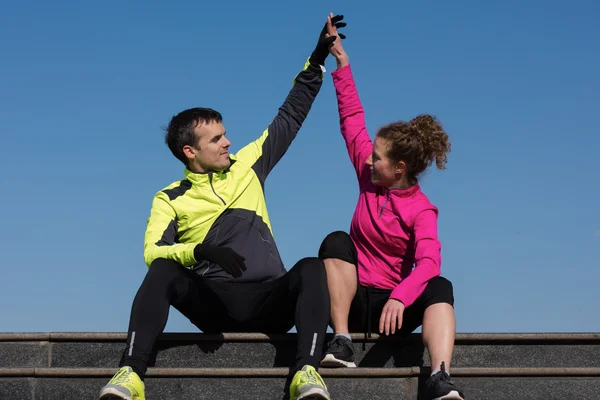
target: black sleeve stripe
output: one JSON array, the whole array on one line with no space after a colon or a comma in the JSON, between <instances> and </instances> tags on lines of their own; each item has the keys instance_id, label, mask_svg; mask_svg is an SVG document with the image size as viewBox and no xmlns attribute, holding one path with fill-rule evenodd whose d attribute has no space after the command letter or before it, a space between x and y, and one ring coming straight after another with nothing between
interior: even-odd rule
<instances>
[{"instance_id":1,"label":"black sleeve stripe","mask_svg":"<svg viewBox=\"0 0 600 400\"><path fill-rule=\"evenodd\" d=\"M178 225L176 219L173 219L169 224L165 230L160 240L156 242L156 246L167 246L172 245L178 241L177 234L178 236Z\"/></svg>"},{"instance_id":2,"label":"black sleeve stripe","mask_svg":"<svg viewBox=\"0 0 600 400\"><path fill-rule=\"evenodd\" d=\"M175 187L171 189L165 190L163 192L168 195L170 201L171 200L172 201L181 196L188 190L192 187L192 185L190 181L186 179L181 181L179 186Z\"/></svg>"}]
</instances>

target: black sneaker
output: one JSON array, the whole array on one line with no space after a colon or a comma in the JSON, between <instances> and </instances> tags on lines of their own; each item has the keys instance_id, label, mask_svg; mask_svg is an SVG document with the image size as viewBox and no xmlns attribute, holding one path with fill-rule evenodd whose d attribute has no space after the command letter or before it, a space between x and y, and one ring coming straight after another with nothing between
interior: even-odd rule
<instances>
[{"instance_id":1,"label":"black sneaker","mask_svg":"<svg viewBox=\"0 0 600 400\"><path fill-rule=\"evenodd\" d=\"M357 367L354 362L355 356L352 341L342 336L335 336L333 340L329 343L324 357L320 364L323 367Z\"/></svg>"},{"instance_id":2,"label":"black sneaker","mask_svg":"<svg viewBox=\"0 0 600 400\"><path fill-rule=\"evenodd\" d=\"M457 388L456 388L451 380L449 374L445 370L445 363L442 362L440 371L433 375L427 380L426 385L428 393L428 398L432 400L444 400L449 399L464 400L464 394Z\"/></svg>"}]
</instances>

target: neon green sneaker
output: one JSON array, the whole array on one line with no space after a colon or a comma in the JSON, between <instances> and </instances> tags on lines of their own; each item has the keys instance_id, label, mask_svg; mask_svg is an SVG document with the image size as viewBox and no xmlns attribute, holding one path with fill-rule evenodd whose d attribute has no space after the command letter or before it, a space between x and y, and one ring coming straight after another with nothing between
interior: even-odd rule
<instances>
[{"instance_id":1,"label":"neon green sneaker","mask_svg":"<svg viewBox=\"0 0 600 400\"><path fill-rule=\"evenodd\" d=\"M144 388L145 388L143 381L139 377L130 367L125 366L119 369L119 370L113 377L106 386L103 387L100 392L100 400L114 400L118 399L127 400L145 400Z\"/></svg>"},{"instance_id":2,"label":"neon green sneaker","mask_svg":"<svg viewBox=\"0 0 600 400\"><path fill-rule=\"evenodd\" d=\"M331 400L330 395L323 380L316 370L312 366L306 365L294 375L290 388L290 400L300 400L309 397L312 399L322 399Z\"/></svg>"}]
</instances>

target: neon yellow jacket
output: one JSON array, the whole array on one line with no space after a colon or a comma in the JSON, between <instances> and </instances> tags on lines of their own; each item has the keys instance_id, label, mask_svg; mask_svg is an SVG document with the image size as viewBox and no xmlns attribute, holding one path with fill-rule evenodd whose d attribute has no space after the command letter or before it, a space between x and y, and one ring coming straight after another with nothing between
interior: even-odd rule
<instances>
[{"instance_id":1,"label":"neon yellow jacket","mask_svg":"<svg viewBox=\"0 0 600 400\"><path fill-rule=\"evenodd\" d=\"M146 264L150 267L153 261L160 257L173 260L184 266L192 268L202 275L211 278L244 282L257 282L270 280L285 274L285 269L274 240L263 191L265 179L288 149L308 114L322 84L322 69L307 62L303 70L296 76L292 89L272 122L258 139L244 147L235 155L230 156L232 163L228 170L203 173L194 173L185 168L185 179L173 183L157 193L154 197L145 235L144 256ZM242 277L235 279L226 273L216 264L203 260L195 260L194 247L200 243L230 247L245 258L247 268Z\"/></svg>"}]
</instances>

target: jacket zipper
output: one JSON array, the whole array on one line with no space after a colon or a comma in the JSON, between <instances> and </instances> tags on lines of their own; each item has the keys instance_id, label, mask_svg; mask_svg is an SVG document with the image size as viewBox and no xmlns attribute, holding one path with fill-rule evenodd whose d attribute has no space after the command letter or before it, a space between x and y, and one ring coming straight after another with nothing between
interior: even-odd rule
<instances>
[{"instance_id":1,"label":"jacket zipper","mask_svg":"<svg viewBox=\"0 0 600 400\"><path fill-rule=\"evenodd\" d=\"M380 219L382 215L384 209L389 200L389 194L390 192L388 188L385 188L386 192L386 198L384 203L381 207L378 217L378 219Z\"/></svg>"},{"instance_id":2,"label":"jacket zipper","mask_svg":"<svg viewBox=\"0 0 600 400\"><path fill-rule=\"evenodd\" d=\"M219 196L215 190L215 189L212 183L212 179L213 173L211 172L209 172L209 180L211 188L216 197L220 199L223 204L226 205L226 202Z\"/></svg>"}]
</instances>

